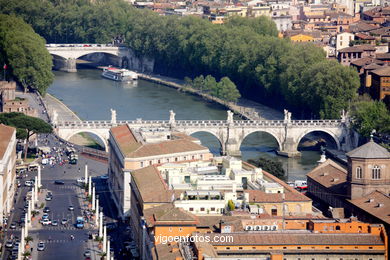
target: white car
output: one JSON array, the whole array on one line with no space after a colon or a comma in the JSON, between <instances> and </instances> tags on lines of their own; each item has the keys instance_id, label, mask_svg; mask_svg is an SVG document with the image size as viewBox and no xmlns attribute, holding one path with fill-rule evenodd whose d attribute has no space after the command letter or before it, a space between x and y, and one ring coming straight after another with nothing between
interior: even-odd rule
<instances>
[{"instance_id":1,"label":"white car","mask_svg":"<svg viewBox=\"0 0 390 260\"><path fill-rule=\"evenodd\" d=\"M85 182L84 178L79 178L78 180L77 178L77 183L85 183Z\"/></svg>"},{"instance_id":2,"label":"white car","mask_svg":"<svg viewBox=\"0 0 390 260\"><path fill-rule=\"evenodd\" d=\"M37 250L40 251L44 251L45 247L45 246L44 242L40 241L37 246Z\"/></svg>"},{"instance_id":3,"label":"white car","mask_svg":"<svg viewBox=\"0 0 390 260\"><path fill-rule=\"evenodd\" d=\"M51 225L51 221L48 219L43 219L41 223L43 225Z\"/></svg>"},{"instance_id":4,"label":"white car","mask_svg":"<svg viewBox=\"0 0 390 260\"><path fill-rule=\"evenodd\" d=\"M35 184L31 181L25 181L24 185L30 187L34 185Z\"/></svg>"}]
</instances>

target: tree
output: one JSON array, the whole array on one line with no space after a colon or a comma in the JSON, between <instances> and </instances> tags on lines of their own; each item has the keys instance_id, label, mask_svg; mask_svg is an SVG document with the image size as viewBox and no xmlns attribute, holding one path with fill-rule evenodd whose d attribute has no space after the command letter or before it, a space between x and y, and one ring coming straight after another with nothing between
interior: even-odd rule
<instances>
[{"instance_id":1,"label":"tree","mask_svg":"<svg viewBox=\"0 0 390 260\"><path fill-rule=\"evenodd\" d=\"M204 81L204 88L203 88L205 93L210 93L213 89L217 88L217 83L214 77L210 75L207 75Z\"/></svg>"},{"instance_id":2,"label":"tree","mask_svg":"<svg viewBox=\"0 0 390 260\"><path fill-rule=\"evenodd\" d=\"M380 133L390 134L390 114L385 105L382 101L376 101L358 100L353 104L351 114L353 121L353 126L357 131L357 132L366 137L368 137L374 129Z\"/></svg>"},{"instance_id":3,"label":"tree","mask_svg":"<svg viewBox=\"0 0 390 260\"><path fill-rule=\"evenodd\" d=\"M237 102L238 98L242 97L241 96L235 84L227 77L223 77L218 84L218 97L225 101L230 102Z\"/></svg>"},{"instance_id":4,"label":"tree","mask_svg":"<svg viewBox=\"0 0 390 260\"><path fill-rule=\"evenodd\" d=\"M15 127L17 128L17 138L26 140L25 150L24 152L25 160L27 157L29 139L32 135L42 133L52 133L52 127L42 119L28 116L21 113L13 112L10 113L6 113L0 114L0 123Z\"/></svg>"},{"instance_id":5,"label":"tree","mask_svg":"<svg viewBox=\"0 0 390 260\"><path fill-rule=\"evenodd\" d=\"M203 75L201 75L195 78L194 79L192 83L192 86L193 88L202 92L202 90L204 87L204 82L205 84L204 80L205 80Z\"/></svg>"},{"instance_id":6,"label":"tree","mask_svg":"<svg viewBox=\"0 0 390 260\"><path fill-rule=\"evenodd\" d=\"M23 86L25 90L29 87L38 90L41 94L45 94L47 88L52 82L54 77L51 71L52 67L52 59L46 48L44 39L34 32L30 25L26 24L22 19L12 16L0 14L0 51L1 61L8 65L10 74L14 78Z\"/></svg>"},{"instance_id":7,"label":"tree","mask_svg":"<svg viewBox=\"0 0 390 260\"><path fill-rule=\"evenodd\" d=\"M248 160L248 164L249 163L257 167L259 167L275 176L276 177L282 179L286 178L285 177L285 172L281 163L282 162L270 160L263 158L262 159L261 157L256 160L252 159Z\"/></svg>"},{"instance_id":8,"label":"tree","mask_svg":"<svg viewBox=\"0 0 390 260\"><path fill-rule=\"evenodd\" d=\"M232 211L235 209L235 205L233 201L231 200L229 200L228 203L228 208L231 212Z\"/></svg>"}]
</instances>

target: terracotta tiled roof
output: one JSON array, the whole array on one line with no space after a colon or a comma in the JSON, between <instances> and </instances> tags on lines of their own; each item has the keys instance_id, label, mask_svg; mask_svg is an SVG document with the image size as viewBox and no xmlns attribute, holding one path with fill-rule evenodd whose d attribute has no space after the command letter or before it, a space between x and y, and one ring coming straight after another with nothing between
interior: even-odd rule
<instances>
[{"instance_id":1,"label":"terracotta tiled roof","mask_svg":"<svg viewBox=\"0 0 390 260\"><path fill-rule=\"evenodd\" d=\"M329 159L315 168L307 174L307 177L311 179L325 187L329 189L336 195L344 195L346 191L345 187L347 178L347 170L339 165L335 162Z\"/></svg>"},{"instance_id":2,"label":"terracotta tiled roof","mask_svg":"<svg viewBox=\"0 0 390 260\"><path fill-rule=\"evenodd\" d=\"M375 40L375 37L365 34L361 33L357 33L354 35L358 38L365 40Z\"/></svg>"},{"instance_id":3,"label":"terracotta tiled roof","mask_svg":"<svg viewBox=\"0 0 390 260\"><path fill-rule=\"evenodd\" d=\"M200 236L210 236L211 245L384 245L384 243L379 236L375 236L371 234L330 234L304 233L284 232L286 233L277 232L267 233L263 232L261 235L254 233L237 234L233 233L223 234L197 234ZM214 236L232 236L232 239L224 239L214 240Z\"/></svg>"},{"instance_id":4,"label":"terracotta tiled roof","mask_svg":"<svg viewBox=\"0 0 390 260\"><path fill-rule=\"evenodd\" d=\"M352 24L349 26L349 30L352 32L364 32L376 29L378 29L378 27L374 25L372 25L362 21L359 21L359 22Z\"/></svg>"},{"instance_id":5,"label":"terracotta tiled roof","mask_svg":"<svg viewBox=\"0 0 390 260\"><path fill-rule=\"evenodd\" d=\"M166 186L160 175L158 170L153 166L150 166L143 168L130 172L140 193L144 203L156 202L164 203L168 203L172 201L172 192L166 189Z\"/></svg>"},{"instance_id":6,"label":"terracotta tiled roof","mask_svg":"<svg viewBox=\"0 0 390 260\"><path fill-rule=\"evenodd\" d=\"M384 63L385 62L372 57L366 57L359 59L352 62L350 63L358 67L362 67L366 65L374 64L383 65ZM378 54L375 55L378 56Z\"/></svg>"},{"instance_id":7,"label":"terracotta tiled roof","mask_svg":"<svg viewBox=\"0 0 390 260\"><path fill-rule=\"evenodd\" d=\"M110 131L120 148L122 153L126 156L126 154L131 153L143 145L139 143L138 143L127 124L111 128Z\"/></svg>"},{"instance_id":8,"label":"terracotta tiled roof","mask_svg":"<svg viewBox=\"0 0 390 260\"><path fill-rule=\"evenodd\" d=\"M390 66L384 66L386 67L382 68L372 71L372 73L377 75L380 76L390 76ZM387 152L389 154L387 158L389 158L390 156L390 154ZM384 149L386 148L381 147Z\"/></svg>"},{"instance_id":9,"label":"terracotta tiled roof","mask_svg":"<svg viewBox=\"0 0 390 260\"><path fill-rule=\"evenodd\" d=\"M9 126L3 125L5 124L0 124L0 160L2 159L11 140L13 135L16 130L15 128Z\"/></svg>"},{"instance_id":10,"label":"terracotta tiled roof","mask_svg":"<svg viewBox=\"0 0 390 260\"><path fill-rule=\"evenodd\" d=\"M390 197L383 193L378 191L375 191L361 198L350 200L348 200L349 202L359 208L373 216L378 218L387 223L390 224Z\"/></svg>"},{"instance_id":11,"label":"terracotta tiled roof","mask_svg":"<svg viewBox=\"0 0 390 260\"><path fill-rule=\"evenodd\" d=\"M376 51L376 48L374 46L368 45L357 45L359 46L347 47L340 50L338 51L342 53L345 52L355 52L372 51Z\"/></svg>"},{"instance_id":12,"label":"terracotta tiled roof","mask_svg":"<svg viewBox=\"0 0 390 260\"><path fill-rule=\"evenodd\" d=\"M183 259L183 257L177 243L160 243L155 246L156 259L172 260Z\"/></svg>"},{"instance_id":13,"label":"terracotta tiled roof","mask_svg":"<svg viewBox=\"0 0 390 260\"><path fill-rule=\"evenodd\" d=\"M180 139L169 140L163 141L159 143L151 143L143 144L137 141L131 129L126 125L115 127L110 130L112 135L115 139L125 157L130 158L136 158L154 156L159 155L179 153L195 151L208 151L208 148L194 142L192 137L183 137L184 134L176 134L174 135Z\"/></svg>"},{"instance_id":14,"label":"terracotta tiled roof","mask_svg":"<svg viewBox=\"0 0 390 260\"><path fill-rule=\"evenodd\" d=\"M195 151L201 151L208 150L208 148L188 140L182 139L175 140L171 140L165 141L158 143L145 144L140 147L136 150L130 153L127 153L126 156L129 157L136 158L152 156L168 154L172 154L179 153Z\"/></svg>"},{"instance_id":15,"label":"terracotta tiled roof","mask_svg":"<svg viewBox=\"0 0 390 260\"><path fill-rule=\"evenodd\" d=\"M171 223L173 225L193 224L194 225L198 223L196 216L180 208L176 208L172 203L167 203L156 207L145 209L143 213L147 222L149 227L156 225L159 223L163 223L165 226L167 223Z\"/></svg>"},{"instance_id":16,"label":"terracotta tiled roof","mask_svg":"<svg viewBox=\"0 0 390 260\"><path fill-rule=\"evenodd\" d=\"M390 159L390 154L387 150L387 149L383 147L371 140L365 144L351 151L346 154L348 157L354 158L375 159ZM384 76L390 75L390 67L386 66L385 68L378 69L371 72L372 73L379 75Z\"/></svg>"}]
</instances>

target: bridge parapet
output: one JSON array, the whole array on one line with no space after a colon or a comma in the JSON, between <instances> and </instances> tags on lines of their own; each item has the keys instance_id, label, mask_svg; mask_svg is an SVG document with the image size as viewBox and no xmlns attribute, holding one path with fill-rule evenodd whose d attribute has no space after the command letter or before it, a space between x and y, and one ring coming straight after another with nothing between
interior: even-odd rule
<instances>
[{"instance_id":1,"label":"bridge parapet","mask_svg":"<svg viewBox=\"0 0 390 260\"><path fill-rule=\"evenodd\" d=\"M58 122L57 127L65 128L82 127L111 127L115 125L119 125L127 124L137 126L153 127L160 126L164 127L169 125L169 120L140 120L122 121L118 121L114 124L110 121L98 120L100 121L95 121L84 121L80 122L74 121L66 121ZM230 124L225 120L175 120L176 127L225 127ZM283 127L286 123L282 120L261 120L255 121L239 120L235 120L232 126L237 127ZM337 127L342 124L342 120L295 120L291 122L290 126L309 127Z\"/></svg>"}]
</instances>

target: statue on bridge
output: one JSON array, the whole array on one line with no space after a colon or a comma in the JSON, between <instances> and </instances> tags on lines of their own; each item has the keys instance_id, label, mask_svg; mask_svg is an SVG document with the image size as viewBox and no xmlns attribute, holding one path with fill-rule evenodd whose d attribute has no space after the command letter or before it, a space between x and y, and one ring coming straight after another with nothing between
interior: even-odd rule
<instances>
[{"instance_id":1,"label":"statue on bridge","mask_svg":"<svg viewBox=\"0 0 390 260\"><path fill-rule=\"evenodd\" d=\"M234 121L233 116L233 112L231 110L227 110L227 122L228 124L233 123L233 119Z\"/></svg>"},{"instance_id":2,"label":"statue on bridge","mask_svg":"<svg viewBox=\"0 0 390 260\"><path fill-rule=\"evenodd\" d=\"M291 114L292 116L291 112L290 112L286 109L284 109L284 123L291 123Z\"/></svg>"},{"instance_id":3,"label":"statue on bridge","mask_svg":"<svg viewBox=\"0 0 390 260\"><path fill-rule=\"evenodd\" d=\"M115 110L111 108L110 110L111 112L111 124L116 124L117 122L116 114L116 110Z\"/></svg>"},{"instance_id":4,"label":"statue on bridge","mask_svg":"<svg viewBox=\"0 0 390 260\"><path fill-rule=\"evenodd\" d=\"M344 109L343 108L341 115L341 122L344 123L349 123L349 114L348 110L346 113Z\"/></svg>"},{"instance_id":5,"label":"statue on bridge","mask_svg":"<svg viewBox=\"0 0 390 260\"><path fill-rule=\"evenodd\" d=\"M171 125L175 125L175 112L174 114L173 110L168 111L170 112L169 123Z\"/></svg>"},{"instance_id":6,"label":"statue on bridge","mask_svg":"<svg viewBox=\"0 0 390 260\"><path fill-rule=\"evenodd\" d=\"M57 125L58 121L58 114L56 110L54 109L53 108L52 117L52 123L54 126Z\"/></svg>"}]
</instances>

